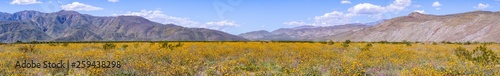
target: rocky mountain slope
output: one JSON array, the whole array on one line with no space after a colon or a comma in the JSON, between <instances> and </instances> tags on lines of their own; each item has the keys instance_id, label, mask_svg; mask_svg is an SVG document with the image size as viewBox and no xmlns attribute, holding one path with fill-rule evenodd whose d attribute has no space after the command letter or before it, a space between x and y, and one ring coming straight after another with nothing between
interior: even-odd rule
<instances>
[{"instance_id":1,"label":"rocky mountain slope","mask_svg":"<svg viewBox=\"0 0 500 76\"><path fill-rule=\"evenodd\" d=\"M198 41L224 41L247 40L241 37L232 35L221 31L199 28L187 28L172 24L162 24L150 21L144 18L136 16L99 17L93 16L72 11L62 11L51 13L43 13L36 11L22 11L11 14L7 13L0 13L0 42L30 41L128 41L135 40L140 41L151 40L155 41L160 40L175 40Z\"/></svg>"},{"instance_id":2,"label":"rocky mountain slope","mask_svg":"<svg viewBox=\"0 0 500 76\"><path fill-rule=\"evenodd\" d=\"M432 41L437 42L441 41L462 42L470 41L489 42L500 42L500 12L478 11L470 12L447 15L428 15L415 12L405 16L390 19L382 23L372 27L368 28L352 33L346 33L335 36L331 36L330 39L340 41L348 39L356 41L401 41L405 40L410 41Z\"/></svg>"}]
</instances>

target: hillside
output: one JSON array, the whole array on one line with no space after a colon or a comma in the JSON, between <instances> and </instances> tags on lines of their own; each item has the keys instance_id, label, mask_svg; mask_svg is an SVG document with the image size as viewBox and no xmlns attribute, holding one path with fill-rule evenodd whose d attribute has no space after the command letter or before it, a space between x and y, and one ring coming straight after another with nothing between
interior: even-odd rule
<instances>
[{"instance_id":1,"label":"hillside","mask_svg":"<svg viewBox=\"0 0 500 76\"><path fill-rule=\"evenodd\" d=\"M432 41L437 42L441 41L462 42L470 41L487 42L500 42L500 25L500 12L478 11L470 12L447 15L431 15L423 14L415 12L408 15L391 19L372 27L368 28L352 33L346 33L339 35L330 37L334 40L340 41L348 39L356 41L401 41L405 40L410 41Z\"/></svg>"},{"instance_id":2,"label":"hillside","mask_svg":"<svg viewBox=\"0 0 500 76\"><path fill-rule=\"evenodd\" d=\"M62 11L51 13L44 13L36 11L22 11L11 14L7 13L0 13L0 42L30 41L133 41L148 41L169 40L176 41L174 40L193 41L227 41L246 40L246 39L223 32L215 30L200 28L187 28L172 24L162 24L150 21L144 18L136 16L99 17L83 14L73 11Z\"/></svg>"}]
</instances>

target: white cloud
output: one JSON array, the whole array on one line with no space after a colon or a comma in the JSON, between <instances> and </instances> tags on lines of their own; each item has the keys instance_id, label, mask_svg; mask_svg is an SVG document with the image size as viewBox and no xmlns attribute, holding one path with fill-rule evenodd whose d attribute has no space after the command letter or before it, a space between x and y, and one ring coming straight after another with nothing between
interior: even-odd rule
<instances>
[{"instance_id":1,"label":"white cloud","mask_svg":"<svg viewBox=\"0 0 500 76\"><path fill-rule=\"evenodd\" d=\"M438 10L442 9L438 7L442 6L438 1L434 1L436 2L433 2L432 7L437 7L434 9Z\"/></svg>"},{"instance_id":2,"label":"white cloud","mask_svg":"<svg viewBox=\"0 0 500 76\"><path fill-rule=\"evenodd\" d=\"M112 14L116 16L116 15L135 16L140 16L152 21L157 22L164 24L174 24L186 27L208 28L211 29L219 30L224 31L226 28L239 26L239 24L238 24L233 21L226 20L218 21L214 21L210 22L202 23L195 21L193 21L188 18L183 18L171 16L165 14L161 11L158 9L154 10L142 10L138 12L135 12L129 11L123 14Z\"/></svg>"},{"instance_id":3,"label":"white cloud","mask_svg":"<svg viewBox=\"0 0 500 76\"><path fill-rule=\"evenodd\" d=\"M282 24L289 25L298 26L307 25L305 22L299 21L288 21L290 22L285 22Z\"/></svg>"},{"instance_id":4,"label":"white cloud","mask_svg":"<svg viewBox=\"0 0 500 76\"><path fill-rule=\"evenodd\" d=\"M407 7L411 5L411 0L395 0L394 2L386 6L377 5L369 3L364 3L358 4L348 9L347 12L343 12L335 11L327 13L321 16L318 16L314 17L314 23L308 23L315 26L331 26L345 24L350 23L352 18L358 16L366 16L374 18L381 18L382 15L386 13L397 13L397 12L405 10ZM284 22L283 24L287 25L294 24L309 24L295 21L296 22L292 21L289 22Z\"/></svg>"},{"instance_id":5,"label":"white cloud","mask_svg":"<svg viewBox=\"0 0 500 76\"><path fill-rule=\"evenodd\" d=\"M12 0L14 1L10 2L10 4L14 4L23 5L35 4L42 3L42 2L35 0Z\"/></svg>"},{"instance_id":6,"label":"white cloud","mask_svg":"<svg viewBox=\"0 0 500 76\"><path fill-rule=\"evenodd\" d=\"M489 7L489 4L487 4L479 3L478 5L473 8L480 9L484 9Z\"/></svg>"},{"instance_id":7,"label":"white cloud","mask_svg":"<svg viewBox=\"0 0 500 76\"><path fill-rule=\"evenodd\" d=\"M363 4L358 4L353 7L349 8L348 11L348 12L356 14L379 14L385 12L385 8L381 6L377 5L375 5L368 3L361 3Z\"/></svg>"},{"instance_id":8,"label":"white cloud","mask_svg":"<svg viewBox=\"0 0 500 76\"><path fill-rule=\"evenodd\" d=\"M208 22L201 26L199 27L213 29L224 31L226 28L231 27L235 27L240 25L238 24L233 21L223 20L221 21Z\"/></svg>"},{"instance_id":9,"label":"white cloud","mask_svg":"<svg viewBox=\"0 0 500 76\"><path fill-rule=\"evenodd\" d=\"M342 0L341 3L342 4L350 4L352 3L348 0Z\"/></svg>"},{"instance_id":10,"label":"white cloud","mask_svg":"<svg viewBox=\"0 0 500 76\"><path fill-rule=\"evenodd\" d=\"M315 22L313 25L316 26L329 26L343 24L349 23L351 18L354 15L350 14L345 14L341 12L336 11L332 11L334 12L327 13L321 16L317 16L314 18Z\"/></svg>"},{"instance_id":11,"label":"white cloud","mask_svg":"<svg viewBox=\"0 0 500 76\"><path fill-rule=\"evenodd\" d=\"M433 7L438 7L442 5L437 1L432 4Z\"/></svg>"},{"instance_id":12,"label":"white cloud","mask_svg":"<svg viewBox=\"0 0 500 76\"><path fill-rule=\"evenodd\" d=\"M392 12L396 12L406 9L406 7L410 6L411 4L411 0L395 0L393 3L388 6L386 6L386 10Z\"/></svg>"},{"instance_id":13,"label":"white cloud","mask_svg":"<svg viewBox=\"0 0 500 76\"><path fill-rule=\"evenodd\" d=\"M108 2L118 2L120 0L108 0Z\"/></svg>"},{"instance_id":14,"label":"white cloud","mask_svg":"<svg viewBox=\"0 0 500 76\"><path fill-rule=\"evenodd\" d=\"M103 10L103 8L93 6L84 4L82 3L76 2L72 2L74 3L63 5L61 5L61 8L65 10L69 10L82 11L92 11L99 10Z\"/></svg>"},{"instance_id":15,"label":"white cloud","mask_svg":"<svg viewBox=\"0 0 500 76\"><path fill-rule=\"evenodd\" d=\"M414 10L414 12L416 12L420 13L425 14L425 10Z\"/></svg>"}]
</instances>

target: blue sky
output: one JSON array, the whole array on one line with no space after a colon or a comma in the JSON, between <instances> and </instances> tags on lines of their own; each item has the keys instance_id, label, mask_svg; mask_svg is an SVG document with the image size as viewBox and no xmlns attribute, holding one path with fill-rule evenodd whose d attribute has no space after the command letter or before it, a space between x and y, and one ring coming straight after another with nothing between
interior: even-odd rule
<instances>
[{"instance_id":1,"label":"blue sky","mask_svg":"<svg viewBox=\"0 0 500 76\"><path fill-rule=\"evenodd\" d=\"M19 11L28 10L34 10L48 13L63 10L73 10L82 13L97 16L109 16L128 15L141 16L156 22L167 24L171 23L187 27L207 28L212 29L219 30L233 34L238 34L251 31L262 30L272 31L281 28L289 28L303 25L322 26L332 26L350 23L367 23L377 21L383 19L388 19L396 17L403 16L416 11L428 14L440 15L467 12L478 10L493 11L499 11L500 4L500 0L140 0L50 0L2 0L0 3L0 12L14 13Z\"/></svg>"}]
</instances>

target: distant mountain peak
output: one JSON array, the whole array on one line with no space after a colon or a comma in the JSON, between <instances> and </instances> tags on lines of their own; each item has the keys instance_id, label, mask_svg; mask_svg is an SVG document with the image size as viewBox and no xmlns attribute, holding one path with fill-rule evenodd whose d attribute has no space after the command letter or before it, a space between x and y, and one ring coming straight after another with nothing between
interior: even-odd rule
<instances>
[{"instance_id":1,"label":"distant mountain peak","mask_svg":"<svg viewBox=\"0 0 500 76\"><path fill-rule=\"evenodd\" d=\"M315 28L319 26L306 25L302 25L304 26L300 26L291 28L292 29L298 29L311 28Z\"/></svg>"},{"instance_id":2,"label":"distant mountain peak","mask_svg":"<svg viewBox=\"0 0 500 76\"><path fill-rule=\"evenodd\" d=\"M68 15L79 15L80 13L76 11L68 10L62 10L54 13L57 13L55 14Z\"/></svg>"},{"instance_id":3,"label":"distant mountain peak","mask_svg":"<svg viewBox=\"0 0 500 76\"><path fill-rule=\"evenodd\" d=\"M20 11L13 14L37 14L42 13L42 12L31 10L23 10L25 11Z\"/></svg>"},{"instance_id":4,"label":"distant mountain peak","mask_svg":"<svg viewBox=\"0 0 500 76\"><path fill-rule=\"evenodd\" d=\"M151 21L143 17L137 16L119 16L116 18L120 18L126 20L130 20L142 22L151 22Z\"/></svg>"},{"instance_id":5,"label":"distant mountain peak","mask_svg":"<svg viewBox=\"0 0 500 76\"><path fill-rule=\"evenodd\" d=\"M427 15L417 12L413 12L411 13L407 16L414 17L418 17L425 16Z\"/></svg>"}]
</instances>

